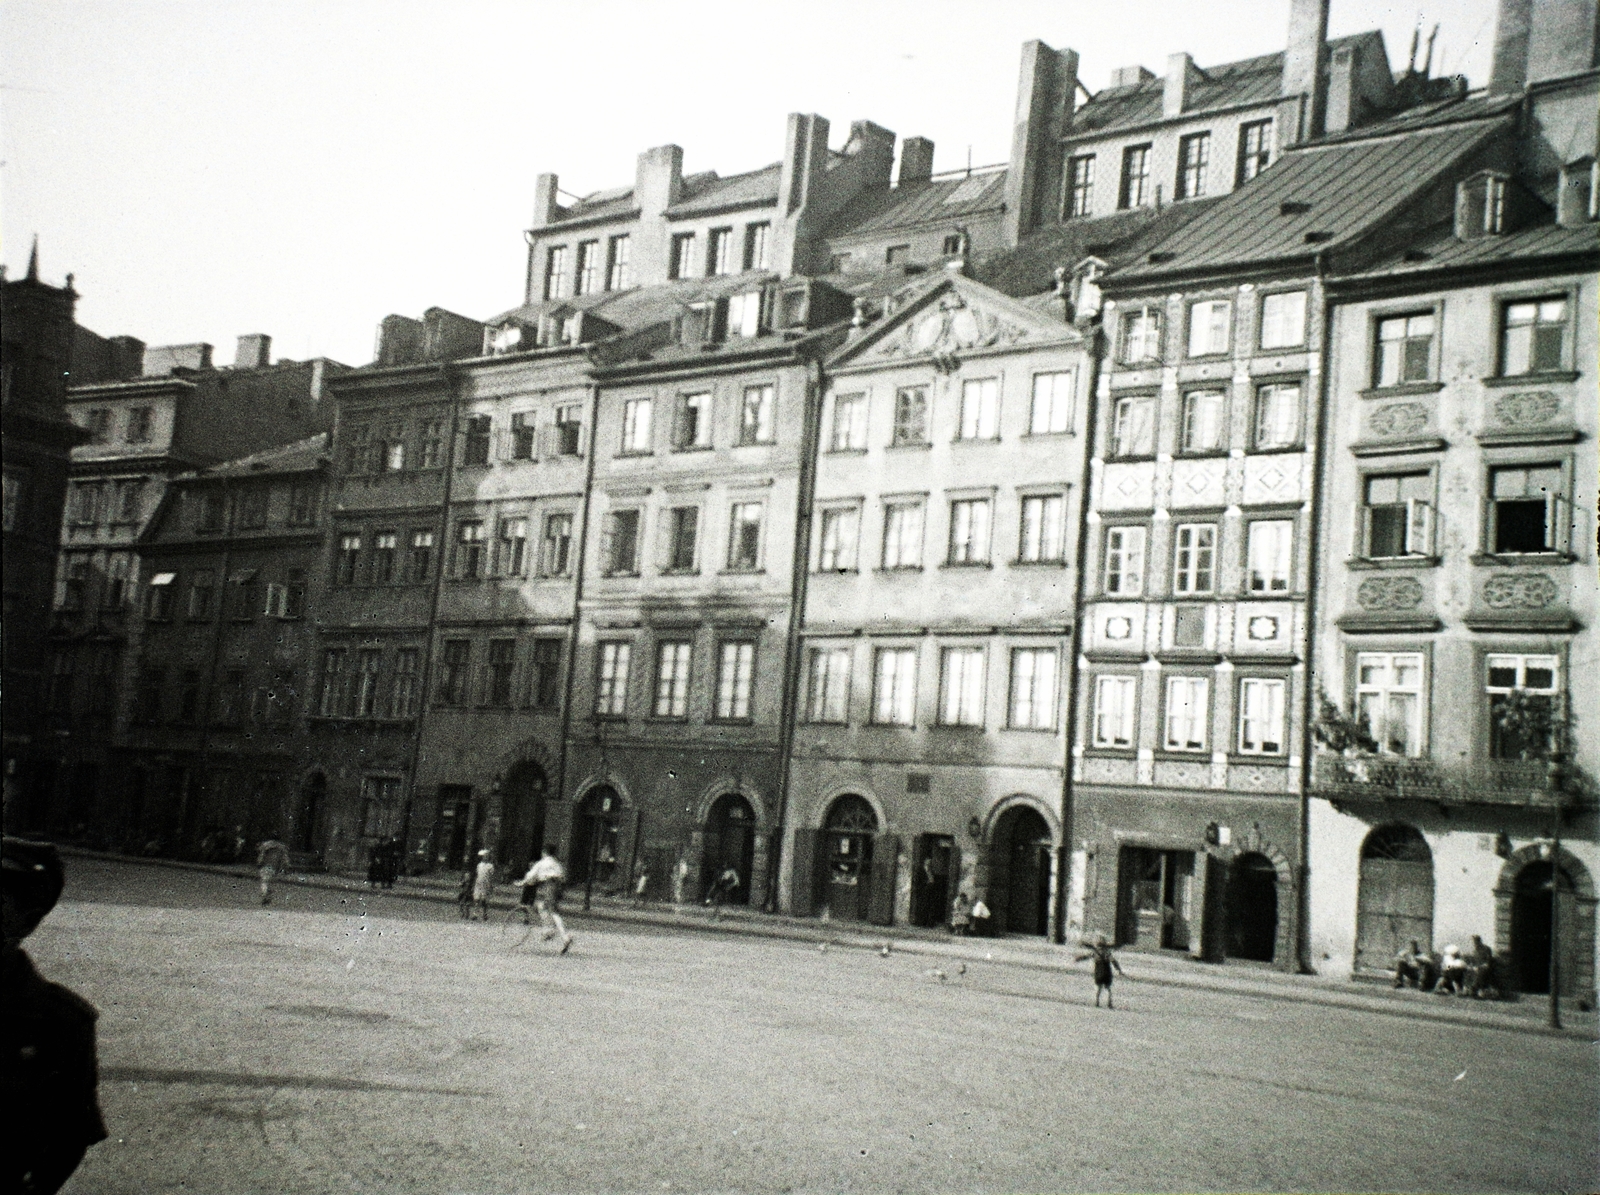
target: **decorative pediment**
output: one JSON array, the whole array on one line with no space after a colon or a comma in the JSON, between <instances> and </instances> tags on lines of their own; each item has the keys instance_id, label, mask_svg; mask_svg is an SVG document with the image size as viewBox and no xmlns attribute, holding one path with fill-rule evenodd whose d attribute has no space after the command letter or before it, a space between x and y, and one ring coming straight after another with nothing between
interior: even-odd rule
<instances>
[{"instance_id":1,"label":"decorative pediment","mask_svg":"<svg viewBox=\"0 0 1600 1195\"><path fill-rule=\"evenodd\" d=\"M862 364L889 360L930 359L940 368L954 368L962 354L974 351L1019 346L1031 341L1059 341L1072 331L997 292L965 279L950 283L889 319L887 326L877 330L870 343L851 356Z\"/></svg>"}]
</instances>

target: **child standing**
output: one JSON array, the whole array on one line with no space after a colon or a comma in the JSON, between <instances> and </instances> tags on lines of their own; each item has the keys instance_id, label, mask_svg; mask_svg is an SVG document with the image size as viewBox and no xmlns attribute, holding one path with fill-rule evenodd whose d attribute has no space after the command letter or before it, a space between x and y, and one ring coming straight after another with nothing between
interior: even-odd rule
<instances>
[{"instance_id":1,"label":"child standing","mask_svg":"<svg viewBox=\"0 0 1600 1195\"><path fill-rule=\"evenodd\" d=\"M1120 963L1116 960L1104 934L1096 934L1093 944L1082 943L1090 952L1076 956L1078 962L1093 958L1093 975L1096 988L1096 1008L1100 1007L1100 998L1102 989L1106 995L1107 1009L1114 1009L1112 997L1113 968L1116 974L1123 974Z\"/></svg>"},{"instance_id":2,"label":"child standing","mask_svg":"<svg viewBox=\"0 0 1600 1195\"><path fill-rule=\"evenodd\" d=\"M459 883L456 897L460 918L464 920L470 920L472 913L474 874L473 869L467 869L463 873Z\"/></svg>"},{"instance_id":3,"label":"child standing","mask_svg":"<svg viewBox=\"0 0 1600 1195\"><path fill-rule=\"evenodd\" d=\"M473 905L486 923L489 918L489 903L493 890L496 869L488 849L478 851L478 862L476 866L472 894Z\"/></svg>"}]
</instances>

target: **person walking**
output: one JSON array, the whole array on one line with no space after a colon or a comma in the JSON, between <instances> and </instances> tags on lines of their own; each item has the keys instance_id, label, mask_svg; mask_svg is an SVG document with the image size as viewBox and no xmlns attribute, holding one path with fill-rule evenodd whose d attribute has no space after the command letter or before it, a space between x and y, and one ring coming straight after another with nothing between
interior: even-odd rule
<instances>
[{"instance_id":1,"label":"person walking","mask_svg":"<svg viewBox=\"0 0 1600 1195\"><path fill-rule=\"evenodd\" d=\"M1083 943L1089 952L1076 956L1078 962L1093 958L1093 975L1096 988L1095 1005L1100 1008L1101 991L1105 992L1107 1009L1114 1009L1112 996L1113 968L1116 974L1123 973L1104 934L1099 932L1092 943Z\"/></svg>"},{"instance_id":2,"label":"person walking","mask_svg":"<svg viewBox=\"0 0 1600 1195\"><path fill-rule=\"evenodd\" d=\"M271 903L273 884L278 874L287 869L288 861L288 849L283 842L274 837L270 837L259 844L257 852L257 862L260 887L260 903L265 906Z\"/></svg>"},{"instance_id":3,"label":"person walking","mask_svg":"<svg viewBox=\"0 0 1600 1195\"><path fill-rule=\"evenodd\" d=\"M495 879L495 867L489 850L483 849L478 852L478 861L476 865L472 894L473 903L483 921L487 922L489 915L489 902Z\"/></svg>"},{"instance_id":4,"label":"person walking","mask_svg":"<svg viewBox=\"0 0 1600 1195\"><path fill-rule=\"evenodd\" d=\"M552 848L548 845L542 848L541 857L531 865L527 873L519 883L526 893L530 888L535 892L534 905L543 927L540 940L547 940L559 934L561 941L560 954L567 953L575 939L567 930L558 912L558 906L565 874L564 866L554 857Z\"/></svg>"}]
</instances>

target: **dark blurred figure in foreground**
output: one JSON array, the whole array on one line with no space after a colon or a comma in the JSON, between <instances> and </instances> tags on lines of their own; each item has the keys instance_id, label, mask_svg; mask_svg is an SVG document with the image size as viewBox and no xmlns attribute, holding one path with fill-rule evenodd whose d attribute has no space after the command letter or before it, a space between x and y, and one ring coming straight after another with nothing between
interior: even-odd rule
<instances>
[{"instance_id":1,"label":"dark blurred figure in foreground","mask_svg":"<svg viewBox=\"0 0 1600 1195\"><path fill-rule=\"evenodd\" d=\"M0 999L6 1034L3 1087L7 1133L1 1186L6 1191L55 1192L68 1180L89 1147L107 1137L97 1100L96 1009L72 991L41 978L21 944L54 906L63 889L64 871L54 846L6 837L3 842L3 995Z\"/></svg>"}]
</instances>

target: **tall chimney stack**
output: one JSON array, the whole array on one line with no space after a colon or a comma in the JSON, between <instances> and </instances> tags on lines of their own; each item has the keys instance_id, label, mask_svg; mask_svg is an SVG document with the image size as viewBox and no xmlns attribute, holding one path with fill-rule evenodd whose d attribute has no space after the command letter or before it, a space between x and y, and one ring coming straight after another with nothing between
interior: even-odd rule
<instances>
[{"instance_id":1,"label":"tall chimney stack","mask_svg":"<svg viewBox=\"0 0 1600 1195\"><path fill-rule=\"evenodd\" d=\"M1280 94L1285 99L1299 98L1301 102L1299 128L1289 131L1296 143L1322 134L1326 96L1326 86L1323 69L1325 64L1329 0L1291 0L1291 12Z\"/></svg>"},{"instance_id":2,"label":"tall chimney stack","mask_svg":"<svg viewBox=\"0 0 1600 1195\"><path fill-rule=\"evenodd\" d=\"M234 367L240 369L254 369L266 367L270 362L271 335L257 333L238 336Z\"/></svg>"},{"instance_id":3,"label":"tall chimney stack","mask_svg":"<svg viewBox=\"0 0 1600 1195\"><path fill-rule=\"evenodd\" d=\"M902 141L898 174L898 184L902 186L924 182L931 178L934 152L934 142L924 137L909 137Z\"/></svg>"}]
</instances>

